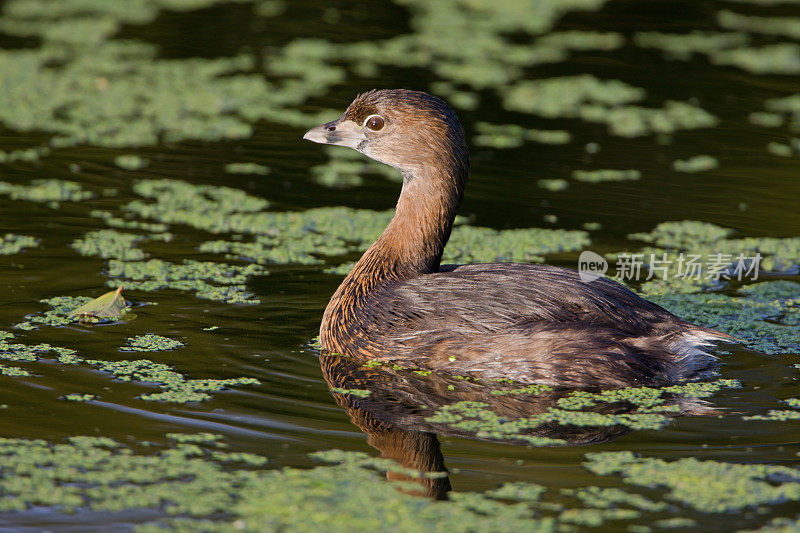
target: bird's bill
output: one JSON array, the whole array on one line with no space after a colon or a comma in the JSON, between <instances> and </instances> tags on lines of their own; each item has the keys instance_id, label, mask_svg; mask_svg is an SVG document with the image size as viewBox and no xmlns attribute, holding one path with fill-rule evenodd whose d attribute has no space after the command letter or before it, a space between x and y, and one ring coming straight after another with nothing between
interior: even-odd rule
<instances>
[{"instance_id":1,"label":"bird's bill","mask_svg":"<svg viewBox=\"0 0 800 533\"><path fill-rule=\"evenodd\" d=\"M357 149L359 145L367 140L364 132L364 128L351 120L341 118L334 121L320 125L308 131L303 137L303 139L322 144L345 146L352 148Z\"/></svg>"}]
</instances>

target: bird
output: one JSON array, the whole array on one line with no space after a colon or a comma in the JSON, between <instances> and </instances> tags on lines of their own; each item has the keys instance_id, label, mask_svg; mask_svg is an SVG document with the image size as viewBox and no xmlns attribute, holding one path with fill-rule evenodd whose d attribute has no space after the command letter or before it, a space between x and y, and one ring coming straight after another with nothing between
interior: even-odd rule
<instances>
[{"instance_id":1,"label":"bird","mask_svg":"<svg viewBox=\"0 0 800 533\"><path fill-rule=\"evenodd\" d=\"M715 376L719 360L708 351L718 341L737 342L731 335L684 320L606 276L583 282L575 270L542 264L498 263L441 265L441 259L462 200L471 165L464 130L455 112L442 100L425 92L403 89L375 89L358 95L339 118L309 130L303 138L316 143L348 147L401 171L403 182L394 216L381 236L366 250L332 296L324 312L318 337L321 349L360 361L379 361L486 380L506 380L559 387L594 387L611 388L660 385Z\"/></svg>"}]
</instances>

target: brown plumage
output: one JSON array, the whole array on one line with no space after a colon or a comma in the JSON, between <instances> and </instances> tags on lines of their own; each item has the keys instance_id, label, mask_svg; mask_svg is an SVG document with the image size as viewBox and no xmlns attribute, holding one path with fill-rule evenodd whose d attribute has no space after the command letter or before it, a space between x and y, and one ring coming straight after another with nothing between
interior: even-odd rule
<instances>
[{"instance_id":1,"label":"brown plumage","mask_svg":"<svg viewBox=\"0 0 800 533\"><path fill-rule=\"evenodd\" d=\"M339 119L310 130L304 138L317 142L351 147L402 172L404 181L395 216L385 231L364 254L334 294L323 316L319 339L325 349L359 359L378 359L486 378L503 378L561 386L610 386L649 385L704 377L714 372L716 359L704 351L713 341L733 339L719 332L688 323L613 281L604 278L584 283L573 270L542 265L499 263L440 267L440 260L462 198L469 170L469 158L462 128L454 112L441 100L425 93L405 90L375 90L358 96Z\"/></svg>"}]
</instances>

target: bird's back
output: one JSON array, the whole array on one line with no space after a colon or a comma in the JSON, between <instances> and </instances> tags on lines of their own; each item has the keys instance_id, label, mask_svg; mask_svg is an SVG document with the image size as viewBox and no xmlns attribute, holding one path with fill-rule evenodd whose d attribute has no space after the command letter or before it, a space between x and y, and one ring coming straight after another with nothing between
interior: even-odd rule
<instances>
[{"instance_id":1,"label":"bird's back","mask_svg":"<svg viewBox=\"0 0 800 533\"><path fill-rule=\"evenodd\" d=\"M583 283L574 270L542 265L495 263L445 267L439 272L421 275L399 282L387 282L351 302L341 302L350 325L340 332L350 339L338 339L339 351L358 357L408 362L414 365L489 378L503 378L565 386L606 386L647 385L705 376L713 369L715 359L703 351L710 341L725 336L690 324L607 278Z\"/></svg>"}]
</instances>

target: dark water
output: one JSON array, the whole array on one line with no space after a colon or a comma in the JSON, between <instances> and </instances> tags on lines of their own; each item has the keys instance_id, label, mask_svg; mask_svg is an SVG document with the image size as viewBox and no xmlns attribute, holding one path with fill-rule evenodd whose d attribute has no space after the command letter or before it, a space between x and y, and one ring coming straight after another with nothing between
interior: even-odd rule
<instances>
[{"instance_id":1,"label":"dark water","mask_svg":"<svg viewBox=\"0 0 800 533\"><path fill-rule=\"evenodd\" d=\"M575 140L566 146L529 145L508 151L473 148L473 171L462 210L476 225L501 228L544 226L543 215L556 214L559 228L576 229L589 220L602 223L603 231L593 233L593 250L617 250L629 244L624 236L668 220L701 220L736 229L738 236L799 236L800 158L779 158L763 150L768 141L785 141L784 132L755 127L746 120L748 112L760 110L765 99L800 91L796 76L754 76L732 67L711 67L701 56L689 61L666 61L659 51L626 46L616 52L578 52L571 61L531 69L530 78L586 73L647 88L648 100L642 105L693 98L722 121L717 128L678 133L674 144L660 145L653 136L630 139L608 136L604 126L573 120L549 122L503 110L496 99L488 95L476 111L458 111L468 131L476 120L570 130ZM135 320L114 326L46 328L26 334L25 340L75 347L88 357L105 357L130 336L152 332L181 340L191 348L143 355L174 366L190 377L256 377L262 384L214 394L210 401L182 406L133 399L152 387L116 381L91 368L42 362L35 365L37 377L1 378L0 402L9 406L2 419L2 436L56 440L79 434L108 436L135 447L140 441L164 441L164 433L206 431L224 434L231 450L261 453L274 459L272 466L310 466L307 452L333 448L377 453L331 394L321 372L318 354L310 347L324 307L341 278L321 273L321 268L276 265L247 285L263 302L254 306L220 304L172 290L128 296L159 304L137 308ZM92 189L119 188L118 196L53 208L0 196L0 234L10 232L41 237L42 245L16 256L0 257L0 326L5 328L44 308L39 299L62 295L96 295L105 291L104 260L79 256L66 245L87 231L105 227L87 214L90 209L114 208L135 198L129 186L134 178L174 178L200 184L228 185L269 199L278 210L340 205L383 210L394 206L399 185L375 177L358 189L330 189L314 184L307 169L326 160L318 146L301 141L303 129L258 122L252 139L232 142L188 142L132 151L150 159L150 167L136 172L121 171L110 162L118 151L91 147L64 149L34 163L0 164L1 180L17 183L43 177L75 180ZM794 422L743 422L739 416L677 418L666 430L633 432L606 443L548 448L532 448L445 435L440 440L454 491L485 490L509 481L529 481L556 488L579 487L598 481L579 465L586 451L628 450L669 459L689 456L735 462L798 465L800 429ZM409 29L405 9L388 3L295 1L279 18L254 23L246 6L225 5L184 14L165 13L150 25L124 27L121 36L158 44L165 57L213 57L283 45L300 36L342 42L391 37ZM634 30L682 31L709 28L713 2L618 2L610 2L601 12L566 15L557 29L607 30L629 34ZM747 386L718 393L712 403L735 412L755 413L778 407L774 399L799 395L798 374L782 359L738 348L724 358L723 377L741 379ZM354 94L367 88L398 86L426 89L427 80L403 69L385 69L380 78L353 78L308 104L308 110L345 107ZM555 193L536 187L537 179L567 176L573 168L634 168L642 171L642 180L598 185L572 182L566 191ZM175 242L142 245L153 257L206 259L194 249L200 239L193 230L174 226ZM722 163L718 169L698 174L673 173L669 162L701 153L714 154ZM755 514L727 515L710 523L699 513L687 512L709 530L756 526L766 519ZM225 163L244 160L262 162L272 168L271 174L257 179L223 173ZM39 144L44 136L1 130L0 148L7 150ZM32 513L0 519L0 529L49 523L53 516ZM85 405L58 399L75 390L95 392L101 399ZM321 12L335 6L342 15L336 24L324 22ZM770 516L792 515L797 509L788 504L770 508ZM603 150L591 156L582 149L587 142L599 142ZM549 261L571 266L575 258L569 255ZM26 40L7 39L6 46L26 46ZM71 162L82 166L78 175L66 171ZM81 525L81 514L63 520Z\"/></svg>"}]
</instances>

